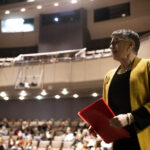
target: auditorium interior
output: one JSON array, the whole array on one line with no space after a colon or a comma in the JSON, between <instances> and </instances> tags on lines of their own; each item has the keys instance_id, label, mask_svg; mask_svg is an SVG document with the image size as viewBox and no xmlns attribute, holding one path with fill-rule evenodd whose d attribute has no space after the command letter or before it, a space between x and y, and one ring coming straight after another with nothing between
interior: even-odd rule
<instances>
[{"instance_id":1,"label":"auditorium interior","mask_svg":"<svg viewBox=\"0 0 150 150\"><path fill-rule=\"evenodd\" d=\"M150 54L149 50L150 44L150 0L69 0L0 0L0 79L0 146L7 150L109 150L109 145L105 146L101 137L92 135L88 129L90 126L79 117L78 112L99 99L103 96L103 81L106 74L109 70L118 66L118 62L113 60L111 51L109 45L111 38L110 36L113 31L122 28L134 30L139 34L141 43L138 56L144 58L150 58Z\"/></svg>"}]
</instances>

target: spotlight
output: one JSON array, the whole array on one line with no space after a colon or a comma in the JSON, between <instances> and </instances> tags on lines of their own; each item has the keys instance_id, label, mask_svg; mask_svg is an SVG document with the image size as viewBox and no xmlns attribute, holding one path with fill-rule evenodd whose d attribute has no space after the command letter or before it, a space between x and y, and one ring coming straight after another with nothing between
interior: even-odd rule
<instances>
[{"instance_id":1,"label":"spotlight","mask_svg":"<svg viewBox=\"0 0 150 150\"><path fill-rule=\"evenodd\" d=\"M59 4L60 3L56 2L54 4L55 7L59 6Z\"/></svg>"},{"instance_id":2,"label":"spotlight","mask_svg":"<svg viewBox=\"0 0 150 150\"><path fill-rule=\"evenodd\" d=\"M39 95L35 97L37 98L36 99L40 100L44 98L40 95Z\"/></svg>"},{"instance_id":3,"label":"spotlight","mask_svg":"<svg viewBox=\"0 0 150 150\"><path fill-rule=\"evenodd\" d=\"M60 92L64 95L67 95L69 93L67 89L65 88Z\"/></svg>"},{"instance_id":4,"label":"spotlight","mask_svg":"<svg viewBox=\"0 0 150 150\"><path fill-rule=\"evenodd\" d=\"M10 14L10 12L11 11L7 10L6 9L5 14Z\"/></svg>"},{"instance_id":5,"label":"spotlight","mask_svg":"<svg viewBox=\"0 0 150 150\"><path fill-rule=\"evenodd\" d=\"M24 83L22 82L20 82L19 85L20 87L24 87Z\"/></svg>"},{"instance_id":6,"label":"spotlight","mask_svg":"<svg viewBox=\"0 0 150 150\"><path fill-rule=\"evenodd\" d=\"M29 83L27 82L24 83L25 88L29 88Z\"/></svg>"},{"instance_id":7,"label":"spotlight","mask_svg":"<svg viewBox=\"0 0 150 150\"><path fill-rule=\"evenodd\" d=\"M93 97L97 97L98 95L99 94L95 92L93 93L92 94Z\"/></svg>"},{"instance_id":8,"label":"spotlight","mask_svg":"<svg viewBox=\"0 0 150 150\"><path fill-rule=\"evenodd\" d=\"M9 100L9 97L5 96L7 97L4 97L5 102L6 101Z\"/></svg>"},{"instance_id":9,"label":"spotlight","mask_svg":"<svg viewBox=\"0 0 150 150\"><path fill-rule=\"evenodd\" d=\"M47 93L45 89L43 89L41 93L42 96L46 96L47 94Z\"/></svg>"},{"instance_id":10,"label":"spotlight","mask_svg":"<svg viewBox=\"0 0 150 150\"><path fill-rule=\"evenodd\" d=\"M61 98L60 95L55 95L56 100L57 99L60 99Z\"/></svg>"},{"instance_id":11,"label":"spotlight","mask_svg":"<svg viewBox=\"0 0 150 150\"><path fill-rule=\"evenodd\" d=\"M55 22L59 22L59 18L57 17L55 17L54 20Z\"/></svg>"},{"instance_id":12,"label":"spotlight","mask_svg":"<svg viewBox=\"0 0 150 150\"><path fill-rule=\"evenodd\" d=\"M37 83L33 82L31 82L30 86L35 87L37 86Z\"/></svg>"},{"instance_id":13,"label":"spotlight","mask_svg":"<svg viewBox=\"0 0 150 150\"><path fill-rule=\"evenodd\" d=\"M74 94L73 96L74 98L78 98L80 96L78 94Z\"/></svg>"},{"instance_id":14,"label":"spotlight","mask_svg":"<svg viewBox=\"0 0 150 150\"><path fill-rule=\"evenodd\" d=\"M26 90L25 92L24 90L20 92L20 95L25 97L27 95Z\"/></svg>"},{"instance_id":15,"label":"spotlight","mask_svg":"<svg viewBox=\"0 0 150 150\"><path fill-rule=\"evenodd\" d=\"M6 92L2 91L0 94L1 97L7 97L7 96Z\"/></svg>"},{"instance_id":16,"label":"spotlight","mask_svg":"<svg viewBox=\"0 0 150 150\"><path fill-rule=\"evenodd\" d=\"M77 0L71 0L71 3L74 4L78 2Z\"/></svg>"}]
</instances>

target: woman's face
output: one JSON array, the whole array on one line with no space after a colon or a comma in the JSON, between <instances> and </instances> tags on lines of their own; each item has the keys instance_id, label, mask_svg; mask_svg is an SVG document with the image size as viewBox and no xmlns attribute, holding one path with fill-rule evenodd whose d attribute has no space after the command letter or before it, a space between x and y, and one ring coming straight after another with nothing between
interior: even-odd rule
<instances>
[{"instance_id":1,"label":"woman's face","mask_svg":"<svg viewBox=\"0 0 150 150\"><path fill-rule=\"evenodd\" d=\"M129 40L127 40L120 36L113 36L110 44L110 48L112 52L113 56L114 59L119 61L124 60L127 58L127 57L131 52L130 48L129 50L131 43L131 41Z\"/></svg>"}]
</instances>

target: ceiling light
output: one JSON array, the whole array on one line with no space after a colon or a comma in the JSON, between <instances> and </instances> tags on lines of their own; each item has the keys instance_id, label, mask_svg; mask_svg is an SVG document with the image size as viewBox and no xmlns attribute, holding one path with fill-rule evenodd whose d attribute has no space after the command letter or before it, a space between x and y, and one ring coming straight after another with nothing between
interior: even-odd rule
<instances>
[{"instance_id":1,"label":"ceiling light","mask_svg":"<svg viewBox=\"0 0 150 150\"><path fill-rule=\"evenodd\" d=\"M64 95L67 95L69 93L67 89L65 88L60 92Z\"/></svg>"},{"instance_id":2,"label":"ceiling light","mask_svg":"<svg viewBox=\"0 0 150 150\"><path fill-rule=\"evenodd\" d=\"M125 17L126 17L126 14L124 13L120 16Z\"/></svg>"},{"instance_id":3,"label":"ceiling light","mask_svg":"<svg viewBox=\"0 0 150 150\"><path fill-rule=\"evenodd\" d=\"M42 9L42 5L37 5L36 9L37 8L38 9Z\"/></svg>"},{"instance_id":4,"label":"ceiling light","mask_svg":"<svg viewBox=\"0 0 150 150\"><path fill-rule=\"evenodd\" d=\"M4 100L7 100L5 101L9 100L9 97L5 96L7 97L4 97Z\"/></svg>"},{"instance_id":5,"label":"ceiling light","mask_svg":"<svg viewBox=\"0 0 150 150\"><path fill-rule=\"evenodd\" d=\"M57 18L56 16L54 19L55 22L58 22L59 20L58 16Z\"/></svg>"},{"instance_id":6,"label":"ceiling light","mask_svg":"<svg viewBox=\"0 0 150 150\"><path fill-rule=\"evenodd\" d=\"M10 14L10 12L11 11L7 10L6 9L5 14Z\"/></svg>"},{"instance_id":7,"label":"ceiling light","mask_svg":"<svg viewBox=\"0 0 150 150\"><path fill-rule=\"evenodd\" d=\"M21 12L25 12L27 10L25 8L21 8L20 10Z\"/></svg>"},{"instance_id":8,"label":"ceiling light","mask_svg":"<svg viewBox=\"0 0 150 150\"><path fill-rule=\"evenodd\" d=\"M59 6L59 4L60 3L56 2L54 4L55 7Z\"/></svg>"},{"instance_id":9,"label":"ceiling light","mask_svg":"<svg viewBox=\"0 0 150 150\"><path fill-rule=\"evenodd\" d=\"M20 100L24 100L26 98L23 96L19 96L19 98Z\"/></svg>"},{"instance_id":10,"label":"ceiling light","mask_svg":"<svg viewBox=\"0 0 150 150\"><path fill-rule=\"evenodd\" d=\"M29 88L30 87L28 82L25 82L24 84L25 88Z\"/></svg>"},{"instance_id":11,"label":"ceiling light","mask_svg":"<svg viewBox=\"0 0 150 150\"><path fill-rule=\"evenodd\" d=\"M97 97L99 95L95 92L93 93L92 94L93 97Z\"/></svg>"},{"instance_id":12,"label":"ceiling light","mask_svg":"<svg viewBox=\"0 0 150 150\"><path fill-rule=\"evenodd\" d=\"M21 96L26 96L27 95L26 91L22 90L20 93Z\"/></svg>"},{"instance_id":13,"label":"ceiling light","mask_svg":"<svg viewBox=\"0 0 150 150\"><path fill-rule=\"evenodd\" d=\"M4 91L0 93L1 98L2 97L6 97L7 96L6 91L5 93Z\"/></svg>"},{"instance_id":14,"label":"ceiling light","mask_svg":"<svg viewBox=\"0 0 150 150\"><path fill-rule=\"evenodd\" d=\"M44 98L40 95L39 95L35 97L37 98L36 99L40 100Z\"/></svg>"},{"instance_id":15,"label":"ceiling light","mask_svg":"<svg viewBox=\"0 0 150 150\"><path fill-rule=\"evenodd\" d=\"M30 86L35 87L37 86L37 83L33 82L31 82Z\"/></svg>"},{"instance_id":16,"label":"ceiling light","mask_svg":"<svg viewBox=\"0 0 150 150\"><path fill-rule=\"evenodd\" d=\"M78 98L80 96L78 94L74 94L73 96L74 98Z\"/></svg>"},{"instance_id":17,"label":"ceiling light","mask_svg":"<svg viewBox=\"0 0 150 150\"><path fill-rule=\"evenodd\" d=\"M47 95L47 93L45 89L43 89L41 93L42 97L43 96Z\"/></svg>"},{"instance_id":18,"label":"ceiling light","mask_svg":"<svg viewBox=\"0 0 150 150\"><path fill-rule=\"evenodd\" d=\"M55 95L56 100L57 99L60 99L60 95Z\"/></svg>"},{"instance_id":19,"label":"ceiling light","mask_svg":"<svg viewBox=\"0 0 150 150\"><path fill-rule=\"evenodd\" d=\"M19 85L20 87L24 87L24 83L22 82L20 82Z\"/></svg>"},{"instance_id":20,"label":"ceiling light","mask_svg":"<svg viewBox=\"0 0 150 150\"><path fill-rule=\"evenodd\" d=\"M27 0L27 2L34 2L36 0Z\"/></svg>"},{"instance_id":21,"label":"ceiling light","mask_svg":"<svg viewBox=\"0 0 150 150\"><path fill-rule=\"evenodd\" d=\"M71 3L74 4L78 2L77 0L71 0Z\"/></svg>"}]
</instances>

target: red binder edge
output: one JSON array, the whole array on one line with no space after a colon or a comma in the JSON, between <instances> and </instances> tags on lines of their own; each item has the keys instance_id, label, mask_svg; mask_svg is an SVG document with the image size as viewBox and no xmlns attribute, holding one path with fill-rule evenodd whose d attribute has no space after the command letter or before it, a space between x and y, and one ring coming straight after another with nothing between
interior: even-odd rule
<instances>
[{"instance_id":1,"label":"red binder edge","mask_svg":"<svg viewBox=\"0 0 150 150\"><path fill-rule=\"evenodd\" d=\"M99 135L95 130L94 129L92 125L88 122L86 122L88 121L84 119L80 113L83 113L81 112L87 109L96 103L97 103L97 101L102 100L112 114L112 119L115 115L111 109L106 103L103 98L101 98L95 102L89 105L83 109L79 112L78 113L79 117L88 125L91 126L92 130L94 130L94 132L98 134ZM105 141L103 138L103 137L100 136L103 141ZM129 135L129 137L130 137L130 136ZM106 141L106 143L107 143L107 142Z\"/></svg>"}]
</instances>

